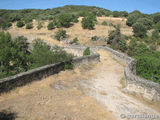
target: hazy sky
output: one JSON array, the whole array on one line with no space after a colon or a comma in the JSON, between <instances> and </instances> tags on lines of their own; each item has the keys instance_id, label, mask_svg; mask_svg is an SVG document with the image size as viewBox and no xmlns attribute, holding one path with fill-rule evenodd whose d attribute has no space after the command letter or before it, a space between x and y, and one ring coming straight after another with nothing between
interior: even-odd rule
<instances>
[{"instance_id":1,"label":"hazy sky","mask_svg":"<svg viewBox=\"0 0 160 120\"><path fill-rule=\"evenodd\" d=\"M67 5L83 5L96 6L105 8L111 10L118 10L122 11L124 10L130 12L134 10L139 10L144 13L151 13L160 12L160 0L0 0L0 9L20 9L35 8L44 9L49 8L53 8L62 6Z\"/></svg>"}]
</instances>

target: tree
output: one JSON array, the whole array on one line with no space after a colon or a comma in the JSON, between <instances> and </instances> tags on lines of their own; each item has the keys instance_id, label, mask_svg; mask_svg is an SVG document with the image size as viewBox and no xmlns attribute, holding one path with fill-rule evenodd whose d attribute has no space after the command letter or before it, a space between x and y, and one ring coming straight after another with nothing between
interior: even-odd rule
<instances>
[{"instance_id":1,"label":"tree","mask_svg":"<svg viewBox=\"0 0 160 120\"><path fill-rule=\"evenodd\" d=\"M11 40L11 37L9 33L0 32L0 74L1 72L0 76L1 78L8 75L8 74L12 74L11 73L10 69L11 71L10 61L12 61L11 58L12 54L11 50L14 50L13 45L12 47L13 44Z\"/></svg>"},{"instance_id":2,"label":"tree","mask_svg":"<svg viewBox=\"0 0 160 120\"><path fill-rule=\"evenodd\" d=\"M57 18L59 23L61 26L62 27L70 27L71 23L73 20L73 18L71 14L60 14Z\"/></svg>"},{"instance_id":3,"label":"tree","mask_svg":"<svg viewBox=\"0 0 160 120\"><path fill-rule=\"evenodd\" d=\"M97 21L95 16L91 15L88 16L83 18L82 21L82 25L83 29L86 29L93 30L96 22Z\"/></svg>"},{"instance_id":4,"label":"tree","mask_svg":"<svg viewBox=\"0 0 160 120\"><path fill-rule=\"evenodd\" d=\"M139 15L137 14L132 14L128 16L126 23L128 26L132 26L135 22L136 24L137 19L138 21Z\"/></svg>"},{"instance_id":5,"label":"tree","mask_svg":"<svg viewBox=\"0 0 160 120\"><path fill-rule=\"evenodd\" d=\"M32 29L33 28L33 24L32 23L28 23L27 25L26 23L26 29Z\"/></svg>"},{"instance_id":6,"label":"tree","mask_svg":"<svg viewBox=\"0 0 160 120\"><path fill-rule=\"evenodd\" d=\"M55 29L53 28L55 27L53 23L53 22L50 22L47 27L48 29L49 30Z\"/></svg>"},{"instance_id":7,"label":"tree","mask_svg":"<svg viewBox=\"0 0 160 120\"><path fill-rule=\"evenodd\" d=\"M137 41L137 40L138 39L135 38L131 39L131 40L128 47L128 55L131 56L141 56L143 54L149 54L150 53L149 48L145 45L147 44L142 43L142 42L138 44Z\"/></svg>"},{"instance_id":8,"label":"tree","mask_svg":"<svg viewBox=\"0 0 160 120\"><path fill-rule=\"evenodd\" d=\"M10 34L8 33L1 32L0 35L0 62L0 78L1 78L16 74L23 71L26 71L28 67L28 55L29 53L28 48L28 44L26 38L22 37L23 36L13 39L15 40L12 40Z\"/></svg>"},{"instance_id":9,"label":"tree","mask_svg":"<svg viewBox=\"0 0 160 120\"><path fill-rule=\"evenodd\" d=\"M121 16L120 12L116 11L113 11L112 15L113 13L113 17L120 17Z\"/></svg>"},{"instance_id":10,"label":"tree","mask_svg":"<svg viewBox=\"0 0 160 120\"><path fill-rule=\"evenodd\" d=\"M16 25L18 27L23 27L25 25L23 21L18 21Z\"/></svg>"},{"instance_id":11,"label":"tree","mask_svg":"<svg viewBox=\"0 0 160 120\"><path fill-rule=\"evenodd\" d=\"M43 26L41 22L38 22L38 24L37 29L40 30Z\"/></svg>"},{"instance_id":12,"label":"tree","mask_svg":"<svg viewBox=\"0 0 160 120\"><path fill-rule=\"evenodd\" d=\"M145 29L150 30L152 28L153 20L152 20L148 18L140 18L136 21L139 23L141 23L147 28Z\"/></svg>"},{"instance_id":13,"label":"tree","mask_svg":"<svg viewBox=\"0 0 160 120\"><path fill-rule=\"evenodd\" d=\"M133 24L133 28L134 36L137 37L144 38L146 35L147 31L145 26L141 23L136 22L138 23Z\"/></svg>"},{"instance_id":14,"label":"tree","mask_svg":"<svg viewBox=\"0 0 160 120\"><path fill-rule=\"evenodd\" d=\"M156 25L160 20L160 14L157 14L153 16L153 20Z\"/></svg>"},{"instance_id":15,"label":"tree","mask_svg":"<svg viewBox=\"0 0 160 120\"><path fill-rule=\"evenodd\" d=\"M60 30L56 33L55 38L58 40L60 40L66 37L66 31L64 30Z\"/></svg>"},{"instance_id":16,"label":"tree","mask_svg":"<svg viewBox=\"0 0 160 120\"><path fill-rule=\"evenodd\" d=\"M155 25L155 29L160 32L160 21Z\"/></svg>"},{"instance_id":17,"label":"tree","mask_svg":"<svg viewBox=\"0 0 160 120\"><path fill-rule=\"evenodd\" d=\"M124 11L122 11L121 14L122 17L127 17L128 16L128 12Z\"/></svg>"},{"instance_id":18,"label":"tree","mask_svg":"<svg viewBox=\"0 0 160 120\"><path fill-rule=\"evenodd\" d=\"M127 50L127 46L125 38L122 34L121 36L120 27L120 25L117 25L116 28L116 30L110 32L109 35L107 42L107 44L110 44L113 49L120 50L123 52L125 52Z\"/></svg>"},{"instance_id":19,"label":"tree","mask_svg":"<svg viewBox=\"0 0 160 120\"><path fill-rule=\"evenodd\" d=\"M66 51L64 51L61 49L57 47L53 48L52 48L44 42L42 40L38 39L37 39L33 41L33 48L32 52L30 56L31 62L32 64L30 65L30 69L36 68L41 66L49 64L53 64L61 61L67 61L71 59L72 57L73 59L73 55L71 54L66 53Z\"/></svg>"},{"instance_id":20,"label":"tree","mask_svg":"<svg viewBox=\"0 0 160 120\"><path fill-rule=\"evenodd\" d=\"M144 78L160 83L160 72L159 67L160 69L160 63L159 58L157 58L151 55L144 55L136 57L136 62L137 60L136 65L136 71L138 75Z\"/></svg>"}]
</instances>

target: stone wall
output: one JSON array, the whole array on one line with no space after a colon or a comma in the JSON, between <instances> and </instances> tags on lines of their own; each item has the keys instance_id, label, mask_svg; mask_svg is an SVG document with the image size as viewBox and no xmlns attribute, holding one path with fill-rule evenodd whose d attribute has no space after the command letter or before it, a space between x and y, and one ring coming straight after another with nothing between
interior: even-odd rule
<instances>
[{"instance_id":1,"label":"stone wall","mask_svg":"<svg viewBox=\"0 0 160 120\"><path fill-rule=\"evenodd\" d=\"M55 64L48 65L41 67L25 72L9 77L8 78L0 79L0 94L5 93L3 92L7 92L17 87L25 85L28 83L29 83L33 81L40 80L49 76L57 73L63 70L64 70L64 68L65 64L69 62L69 63L73 63L75 66L79 66L83 64L87 64L93 62L98 62L99 60L99 54L95 53L96 54L92 54L88 56L84 56L76 57L69 61L59 63ZM74 49L75 53L76 52L76 48L75 47L70 50L72 51ZM86 48L82 47L81 50ZM77 56L79 56L78 54Z\"/></svg>"},{"instance_id":2,"label":"stone wall","mask_svg":"<svg viewBox=\"0 0 160 120\"><path fill-rule=\"evenodd\" d=\"M126 64L127 62L127 66L125 67L124 74L126 85L126 86L123 90L123 91L128 93L131 94L137 95L142 97L146 100L158 102L160 103L160 84L150 81L152 80L147 80L140 77L136 75L136 60L122 53L116 51L108 47L104 47L96 46L98 47L89 46L92 47L95 49L102 49L108 51L118 58L119 61L123 60Z\"/></svg>"}]
</instances>

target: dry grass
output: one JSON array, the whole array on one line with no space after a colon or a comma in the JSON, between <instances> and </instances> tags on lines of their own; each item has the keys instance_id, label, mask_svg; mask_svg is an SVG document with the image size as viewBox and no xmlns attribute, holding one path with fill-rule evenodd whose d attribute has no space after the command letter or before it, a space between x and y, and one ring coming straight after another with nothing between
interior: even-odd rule
<instances>
[{"instance_id":1,"label":"dry grass","mask_svg":"<svg viewBox=\"0 0 160 120\"><path fill-rule=\"evenodd\" d=\"M51 44L53 44L61 46L67 45L65 43L57 41L55 38L51 38L51 34L52 35L54 36L56 32L60 29L64 29L66 30L69 37L67 39L71 41L72 40L76 37L78 38L79 42L79 43L84 44L91 44L91 37L94 36L98 36L107 37L109 32L115 29L111 26L104 26L100 24L104 21L108 22L106 23L111 23L115 25L120 24L121 24L121 28L122 34L128 35L132 35L132 28L129 27L125 25L126 19L122 18L106 17L97 17L98 23L95 27L95 29L93 30L89 30L85 29L85 31L81 26L81 22L82 18L79 18L79 22L74 24L72 27L68 28L58 28L51 30L47 30L47 26L49 22L50 21L44 21L43 24L44 27L42 29L38 30L37 29L38 22L37 21L33 21L34 28L28 30L24 28L26 27L21 28L17 28L15 22L13 25L8 31L9 32L14 36L20 35L24 35L24 36L28 37L28 39L32 41L33 39L38 38L44 39L46 41Z\"/></svg>"},{"instance_id":2,"label":"dry grass","mask_svg":"<svg viewBox=\"0 0 160 120\"><path fill-rule=\"evenodd\" d=\"M4 94L0 96L0 111L3 110L10 109L10 111L17 113L18 117L17 119L24 120L54 120L88 120L113 120L111 113L107 112L105 108L100 105L96 100L90 97L85 95L83 91L86 91L87 89L83 87L80 83L82 78L83 78L84 81L86 77L81 77L84 75L81 71L84 71L84 68L75 68L74 71L64 71L58 74L49 77L40 81L37 81L25 86L18 88L14 90L9 93Z\"/></svg>"}]
</instances>

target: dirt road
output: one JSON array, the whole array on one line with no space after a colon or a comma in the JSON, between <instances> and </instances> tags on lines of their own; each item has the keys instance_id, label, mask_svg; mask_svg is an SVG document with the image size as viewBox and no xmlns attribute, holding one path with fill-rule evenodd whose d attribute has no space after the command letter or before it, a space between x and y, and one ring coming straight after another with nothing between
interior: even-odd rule
<instances>
[{"instance_id":1,"label":"dirt road","mask_svg":"<svg viewBox=\"0 0 160 120\"><path fill-rule=\"evenodd\" d=\"M141 115L146 114L155 115L159 115L160 110L154 106L146 102L144 102L133 97L125 94L121 90L122 88L124 65L119 63L114 59L112 58L111 54L105 51L98 51L101 56L100 60L102 60L97 64L92 64L85 66L85 65L70 71L63 71L60 73L49 77L40 81L37 81L23 87L17 88L9 93L4 94L0 96L0 111L6 110L16 114L16 119L19 120L115 120L113 119L120 120L128 115ZM160 118L156 119L159 120Z\"/></svg>"}]
</instances>

